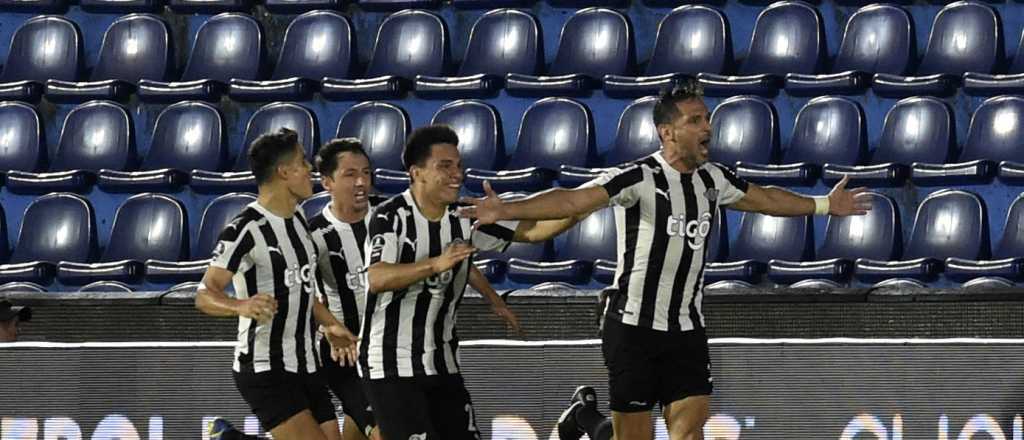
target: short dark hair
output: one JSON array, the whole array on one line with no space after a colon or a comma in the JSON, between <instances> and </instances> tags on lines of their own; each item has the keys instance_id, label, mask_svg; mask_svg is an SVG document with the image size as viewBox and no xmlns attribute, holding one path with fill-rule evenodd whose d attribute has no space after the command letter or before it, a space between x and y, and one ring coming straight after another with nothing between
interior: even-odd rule
<instances>
[{"instance_id":1,"label":"short dark hair","mask_svg":"<svg viewBox=\"0 0 1024 440\"><path fill-rule=\"evenodd\" d=\"M347 137L345 138L336 138L329 141L320 148L315 158L315 166L322 176L331 176L336 170L338 166L338 156L342 153L352 153L359 154L369 159L368 155L365 151L360 140L354 137Z\"/></svg>"},{"instance_id":2,"label":"short dark hair","mask_svg":"<svg viewBox=\"0 0 1024 440\"><path fill-rule=\"evenodd\" d=\"M282 159L294 153L295 147L298 143L298 136L295 131L282 127L276 132L263 134L251 143L248 152L251 168L257 183L261 185L269 182L274 173L275 168Z\"/></svg>"},{"instance_id":3,"label":"short dark hair","mask_svg":"<svg viewBox=\"0 0 1024 440\"><path fill-rule=\"evenodd\" d=\"M676 104L692 99L698 99L703 97L703 89L696 81L688 80L670 89L666 89L662 91L653 109L653 118L655 125L670 124L677 118L681 116Z\"/></svg>"},{"instance_id":4,"label":"short dark hair","mask_svg":"<svg viewBox=\"0 0 1024 440\"><path fill-rule=\"evenodd\" d=\"M413 131L407 139L402 155L403 164L408 172L413 165L422 166L430 156L431 152L431 147L436 144L446 143L458 146L459 140L458 135L450 126L437 124L421 127Z\"/></svg>"}]
</instances>

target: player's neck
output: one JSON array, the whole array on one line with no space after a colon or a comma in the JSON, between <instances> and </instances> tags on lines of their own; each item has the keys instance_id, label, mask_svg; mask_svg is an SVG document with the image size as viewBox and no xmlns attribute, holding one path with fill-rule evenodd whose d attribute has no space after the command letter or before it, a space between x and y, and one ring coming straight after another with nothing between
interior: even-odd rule
<instances>
[{"instance_id":1,"label":"player's neck","mask_svg":"<svg viewBox=\"0 0 1024 440\"><path fill-rule=\"evenodd\" d=\"M299 200L286 188L282 186L272 185L264 185L259 188L259 195L257 201L258 204L273 214L283 218L292 218Z\"/></svg>"},{"instance_id":2,"label":"player's neck","mask_svg":"<svg viewBox=\"0 0 1024 440\"><path fill-rule=\"evenodd\" d=\"M331 211L337 219L345 223L355 223L361 221L363 221L368 211L368 208L362 208L360 209L351 204L339 203L339 200L332 200L331 207Z\"/></svg>"},{"instance_id":3,"label":"player's neck","mask_svg":"<svg viewBox=\"0 0 1024 440\"><path fill-rule=\"evenodd\" d=\"M422 215L431 221L438 221L442 219L448 208L448 204L437 200L430 196L429 192L421 185L414 185L411 188L412 197L414 202Z\"/></svg>"},{"instance_id":4,"label":"player's neck","mask_svg":"<svg viewBox=\"0 0 1024 440\"><path fill-rule=\"evenodd\" d=\"M663 147L661 151L662 156L667 163L674 169L683 174L691 173L697 169L695 165L684 160L682 156L674 152L673 150Z\"/></svg>"}]
</instances>

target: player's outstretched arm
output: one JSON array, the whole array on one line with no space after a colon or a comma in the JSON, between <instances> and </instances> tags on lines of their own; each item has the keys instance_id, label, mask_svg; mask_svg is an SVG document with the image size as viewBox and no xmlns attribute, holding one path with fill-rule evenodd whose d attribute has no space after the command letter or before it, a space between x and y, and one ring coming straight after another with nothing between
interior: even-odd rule
<instances>
[{"instance_id":1,"label":"player's outstretched arm","mask_svg":"<svg viewBox=\"0 0 1024 440\"><path fill-rule=\"evenodd\" d=\"M241 316L263 322L272 318L277 309L277 303L273 296L265 293L261 293L247 299L237 299L230 297L225 293L225 289L232 279L233 273L225 269L211 266L207 270L200 284L195 301L195 307L205 314L218 317L228 317Z\"/></svg>"},{"instance_id":2,"label":"player's outstretched arm","mask_svg":"<svg viewBox=\"0 0 1024 440\"><path fill-rule=\"evenodd\" d=\"M436 274L447 271L473 254L477 250L472 246L465 243L454 243L446 248L441 255L411 263L401 264L382 262L373 263L367 270L368 280L368 292L373 293L387 292L402 289Z\"/></svg>"},{"instance_id":3,"label":"player's outstretched arm","mask_svg":"<svg viewBox=\"0 0 1024 440\"><path fill-rule=\"evenodd\" d=\"M866 214L871 208L871 204L868 199L869 195L864 194L865 188L845 189L849 177L844 177L833 188L827 196L815 197L805 196L777 187L766 187L750 184L744 197L730 206L730 208L745 211L756 212L776 216L833 215L837 216L860 215Z\"/></svg>"},{"instance_id":4,"label":"player's outstretched arm","mask_svg":"<svg viewBox=\"0 0 1024 440\"><path fill-rule=\"evenodd\" d=\"M477 219L480 224L490 224L504 220L567 220L582 216L608 204L609 196L604 187L594 186L572 189L556 188L535 194L524 199L508 202L501 200L492 189L489 182L484 181L485 198L466 198L462 200L469 205L459 209L459 214L464 217Z\"/></svg>"},{"instance_id":5,"label":"player's outstretched arm","mask_svg":"<svg viewBox=\"0 0 1024 440\"><path fill-rule=\"evenodd\" d=\"M516 335L523 335L518 319L514 312L508 308L506 303L497 293L489 282L486 277L475 265L470 265L469 284L490 302L494 313L508 324Z\"/></svg>"}]
</instances>

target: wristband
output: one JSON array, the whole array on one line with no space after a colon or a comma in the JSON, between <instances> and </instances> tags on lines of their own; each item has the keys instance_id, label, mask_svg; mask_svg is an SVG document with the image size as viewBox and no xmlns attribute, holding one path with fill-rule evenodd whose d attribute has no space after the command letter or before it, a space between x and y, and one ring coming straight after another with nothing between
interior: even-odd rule
<instances>
[{"instance_id":1,"label":"wristband","mask_svg":"<svg viewBox=\"0 0 1024 440\"><path fill-rule=\"evenodd\" d=\"M830 202L828 196L816 196L812 198L815 204L814 215L828 215L830 210Z\"/></svg>"}]
</instances>

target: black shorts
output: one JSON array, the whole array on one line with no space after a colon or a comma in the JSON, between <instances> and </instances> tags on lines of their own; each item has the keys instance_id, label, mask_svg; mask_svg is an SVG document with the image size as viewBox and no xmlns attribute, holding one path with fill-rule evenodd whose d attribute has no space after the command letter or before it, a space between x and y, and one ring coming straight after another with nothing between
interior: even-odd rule
<instances>
[{"instance_id":1,"label":"black shorts","mask_svg":"<svg viewBox=\"0 0 1024 440\"><path fill-rule=\"evenodd\" d=\"M304 410L310 410L315 420L320 424L336 419L335 409L328 390L320 372L312 374L301 374L286 372L269 371L258 373L234 373L234 380L240 393L260 422L264 430L268 432Z\"/></svg>"},{"instance_id":2,"label":"black shorts","mask_svg":"<svg viewBox=\"0 0 1024 440\"><path fill-rule=\"evenodd\" d=\"M452 375L364 380L364 386L377 418L381 435L385 439L406 439L481 440L469 394L460 375Z\"/></svg>"},{"instance_id":3,"label":"black shorts","mask_svg":"<svg viewBox=\"0 0 1024 440\"><path fill-rule=\"evenodd\" d=\"M638 412L651 410L656 402L664 407L673 402L695 395L711 395L713 387L707 338L703 329L681 332L665 332L624 324L614 318L607 318L604 323L602 349L609 376L610 409L619 412Z\"/></svg>"},{"instance_id":4,"label":"black shorts","mask_svg":"<svg viewBox=\"0 0 1024 440\"><path fill-rule=\"evenodd\" d=\"M351 418L362 433L368 434L368 429L376 426L374 416L362 386L362 382L355 367L351 366L341 366L331 358L329 343L324 339L320 343L321 348L320 353L323 366L322 371L329 388L342 404L343 413Z\"/></svg>"}]
</instances>

